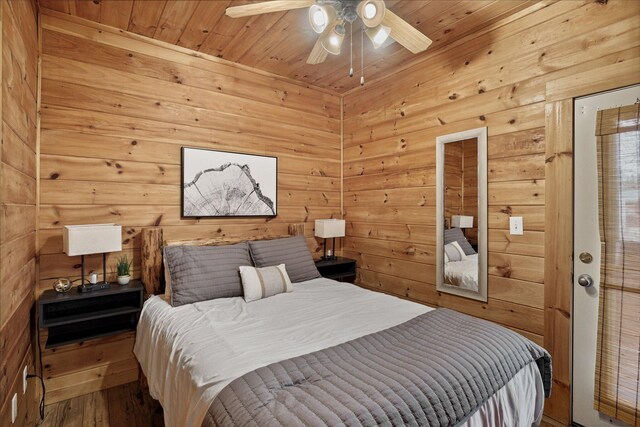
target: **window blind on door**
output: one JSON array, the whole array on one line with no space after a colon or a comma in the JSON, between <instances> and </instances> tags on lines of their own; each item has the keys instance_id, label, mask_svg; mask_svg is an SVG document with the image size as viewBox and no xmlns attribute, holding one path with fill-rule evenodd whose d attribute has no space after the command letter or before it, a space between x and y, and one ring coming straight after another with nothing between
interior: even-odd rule
<instances>
[{"instance_id":1,"label":"window blind on door","mask_svg":"<svg viewBox=\"0 0 640 427\"><path fill-rule=\"evenodd\" d=\"M640 370L640 126L640 104L600 111L597 115L596 130L598 181L599 228L601 241L600 284L594 406L599 412L634 426L638 426L640 422L639 406Z\"/></svg>"}]
</instances>

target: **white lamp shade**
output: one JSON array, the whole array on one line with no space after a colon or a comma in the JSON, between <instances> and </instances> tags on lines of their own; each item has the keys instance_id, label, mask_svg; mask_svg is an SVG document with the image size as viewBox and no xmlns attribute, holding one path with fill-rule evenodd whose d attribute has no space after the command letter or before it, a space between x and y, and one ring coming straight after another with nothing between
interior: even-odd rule
<instances>
[{"instance_id":1,"label":"white lamp shade","mask_svg":"<svg viewBox=\"0 0 640 427\"><path fill-rule=\"evenodd\" d=\"M122 251L122 229L121 225L113 224L89 224L87 225L79 225L65 226L63 230L63 250L67 255L72 256L84 255Z\"/></svg>"},{"instance_id":2,"label":"white lamp shade","mask_svg":"<svg viewBox=\"0 0 640 427\"><path fill-rule=\"evenodd\" d=\"M315 221L315 236L322 238L328 238L341 237L345 236L345 220L329 219L321 219Z\"/></svg>"},{"instance_id":3,"label":"white lamp shade","mask_svg":"<svg viewBox=\"0 0 640 427\"><path fill-rule=\"evenodd\" d=\"M452 215L452 227L461 228L473 228L473 216Z\"/></svg>"}]
</instances>

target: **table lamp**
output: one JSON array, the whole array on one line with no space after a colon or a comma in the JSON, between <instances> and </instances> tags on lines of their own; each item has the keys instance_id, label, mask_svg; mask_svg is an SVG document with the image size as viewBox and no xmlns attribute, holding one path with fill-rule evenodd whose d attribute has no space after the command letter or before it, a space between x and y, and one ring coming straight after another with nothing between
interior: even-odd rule
<instances>
[{"instance_id":1,"label":"table lamp","mask_svg":"<svg viewBox=\"0 0 640 427\"><path fill-rule=\"evenodd\" d=\"M78 288L78 292L88 292L103 289L108 289L110 286L107 281L106 270L106 253L111 252L122 251L122 226L115 224L89 224L87 225L77 225L65 226L63 230L63 250L69 256L81 256L81 276L82 284ZM103 254L103 282L89 285L85 285L85 276L84 259L85 255L98 254Z\"/></svg>"},{"instance_id":2,"label":"table lamp","mask_svg":"<svg viewBox=\"0 0 640 427\"><path fill-rule=\"evenodd\" d=\"M452 216L452 227L459 228L472 228L473 226L473 216L453 215Z\"/></svg>"},{"instance_id":3,"label":"table lamp","mask_svg":"<svg viewBox=\"0 0 640 427\"><path fill-rule=\"evenodd\" d=\"M336 260L335 251L335 238L345 236L345 220L331 219L321 219L315 221L315 236L325 239L324 240L323 248L324 247L322 259L329 260ZM333 238L333 248L327 256L326 239L328 238Z\"/></svg>"},{"instance_id":4,"label":"table lamp","mask_svg":"<svg viewBox=\"0 0 640 427\"><path fill-rule=\"evenodd\" d=\"M455 228L459 228L462 229L464 235L464 229L469 228L473 228L473 216L456 215L452 215L451 225Z\"/></svg>"}]
</instances>

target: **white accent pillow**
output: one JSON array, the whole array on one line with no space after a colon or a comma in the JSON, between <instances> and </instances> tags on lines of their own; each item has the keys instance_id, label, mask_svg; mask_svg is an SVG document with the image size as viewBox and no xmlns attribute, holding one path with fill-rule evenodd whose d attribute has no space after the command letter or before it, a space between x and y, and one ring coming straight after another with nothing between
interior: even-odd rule
<instances>
[{"instance_id":1,"label":"white accent pillow","mask_svg":"<svg viewBox=\"0 0 640 427\"><path fill-rule=\"evenodd\" d=\"M279 264L281 265L259 268L248 266L239 266L245 301L250 302L276 295L281 293L290 292L293 290L291 281L285 269L285 264Z\"/></svg>"},{"instance_id":2,"label":"white accent pillow","mask_svg":"<svg viewBox=\"0 0 640 427\"><path fill-rule=\"evenodd\" d=\"M445 245L444 247L445 263L459 261L466 259L466 255L464 251L457 241L455 241Z\"/></svg>"}]
</instances>

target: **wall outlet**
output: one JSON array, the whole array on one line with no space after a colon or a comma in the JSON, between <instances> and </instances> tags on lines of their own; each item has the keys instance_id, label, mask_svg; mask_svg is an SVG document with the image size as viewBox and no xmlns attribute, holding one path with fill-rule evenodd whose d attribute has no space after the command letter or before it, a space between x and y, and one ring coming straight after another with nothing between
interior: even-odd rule
<instances>
[{"instance_id":1,"label":"wall outlet","mask_svg":"<svg viewBox=\"0 0 640 427\"><path fill-rule=\"evenodd\" d=\"M12 398L11 414L12 424L14 423L17 418L18 408L18 404L17 393L15 393Z\"/></svg>"},{"instance_id":2,"label":"wall outlet","mask_svg":"<svg viewBox=\"0 0 640 427\"><path fill-rule=\"evenodd\" d=\"M28 367L29 366L25 365L23 371L23 394L25 394L27 389L27 381L28 371Z\"/></svg>"},{"instance_id":3,"label":"wall outlet","mask_svg":"<svg viewBox=\"0 0 640 427\"><path fill-rule=\"evenodd\" d=\"M510 217L510 234L513 235L523 235L523 217Z\"/></svg>"}]
</instances>

